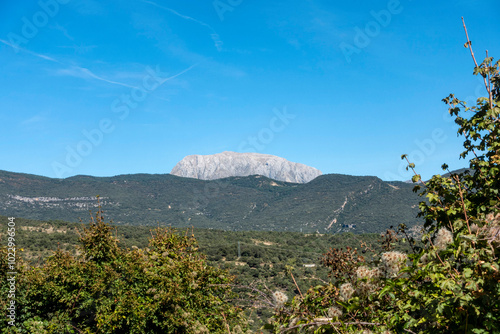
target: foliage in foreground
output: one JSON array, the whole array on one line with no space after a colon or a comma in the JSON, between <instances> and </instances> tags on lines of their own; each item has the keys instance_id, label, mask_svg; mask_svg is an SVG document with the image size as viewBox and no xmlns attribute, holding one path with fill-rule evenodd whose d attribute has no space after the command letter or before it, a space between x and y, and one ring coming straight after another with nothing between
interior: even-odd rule
<instances>
[{"instance_id":1,"label":"foliage in foreground","mask_svg":"<svg viewBox=\"0 0 500 334\"><path fill-rule=\"evenodd\" d=\"M500 89L499 62L494 63L492 58L487 57L479 66L471 50L475 65L474 73L483 77L488 96L477 100L477 105L470 108L463 102L451 95L443 100L449 107L449 111L459 126L458 134L465 137L462 159L470 155L470 170L462 173L450 173L447 177L436 175L427 182L421 181L418 173L414 175L415 191L428 200L420 203L420 216L425 219L425 232L422 238L422 247L418 247L412 237L406 237L405 226L400 226L400 232L412 246L413 252L407 254L390 250L391 241L387 243L388 249L372 262L359 259L350 249L333 251L328 254L325 263L329 264L333 274L339 278L336 284L321 285L309 290L304 297L297 297L275 312L275 323L269 326L275 332L358 333L500 333L500 175L499 171L500 153ZM409 161L408 168L414 170L415 165ZM471 44L468 38L465 47L470 49Z\"/></svg>"},{"instance_id":2,"label":"foliage in foreground","mask_svg":"<svg viewBox=\"0 0 500 334\"><path fill-rule=\"evenodd\" d=\"M147 248L120 249L111 232L111 227L105 223L99 210L91 225L84 230L80 239L80 253L77 257L61 250L56 251L41 267L28 267L18 256L17 265L16 299L17 311L16 326L9 326L3 318L0 327L1 333L198 333L242 332L241 310L226 302L232 295L228 285L233 279L227 272L208 266L205 259L198 251L197 243L193 235L180 235L171 229L156 229ZM0 268L1 278L1 295L6 296L8 287L6 283L7 266L5 249L2 249ZM0 308L5 310L7 300L0 300Z\"/></svg>"},{"instance_id":3,"label":"foliage in foreground","mask_svg":"<svg viewBox=\"0 0 500 334\"><path fill-rule=\"evenodd\" d=\"M209 266L222 268L228 270L230 274L236 276L233 290L239 296L231 301L243 309L251 330L257 332L273 314L275 306L273 292L282 291L289 296L307 291L310 287L329 280L327 267L321 266L319 257L333 245L340 248L350 247L354 248L359 246L360 242L369 245L373 249L362 254L368 257L379 251L376 234L368 234L358 235L350 233L334 234L307 234L295 232L249 231L242 232L200 229L194 228L194 232L199 249L206 257ZM82 224L59 221L38 221L16 218L16 244L21 255L30 265L41 266L51 254L59 248L69 251L73 255L78 254L79 236L78 231L83 228ZM119 240L118 246L123 249L137 247L143 249L148 248L151 227L143 226L130 226L118 225L113 233ZM0 217L0 225L8 222L7 217ZM254 288L260 290L265 295L252 293ZM395 247L401 251L407 245L401 244ZM315 264L315 267L304 267L303 264ZM240 245L241 257L238 257L238 245ZM0 239L4 238L0 230Z\"/></svg>"}]
</instances>

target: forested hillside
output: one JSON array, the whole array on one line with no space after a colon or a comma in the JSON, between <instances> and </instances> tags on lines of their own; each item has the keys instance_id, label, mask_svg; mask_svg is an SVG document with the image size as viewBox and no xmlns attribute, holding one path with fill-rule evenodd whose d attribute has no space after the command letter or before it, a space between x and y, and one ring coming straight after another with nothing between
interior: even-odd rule
<instances>
[{"instance_id":1,"label":"forested hillside","mask_svg":"<svg viewBox=\"0 0 500 334\"><path fill-rule=\"evenodd\" d=\"M211 181L179 177L167 174L163 175L136 174L105 177L76 176L65 179L54 179L30 175L0 171L0 214L42 220L61 219L67 221L78 222L80 218L86 219L89 209L95 208L97 204L95 197L99 195L106 215L117 224L144 225L153 226L158 223L162 226L210 228L234 231L245 230L286 231L332 233L350 231L356 233L380 233L390 226L404 223L411 226L416 223L418 197L413 193L411 184L400 182L385 182L375 177L364 177L335 174L323 175L306 184L299 184L276 181L260 176L236 177Z\"/></svg>"},{"instance_id":2,"label":"forested hillside","mask_svg":"<svg viewBox=\"0 0 500 334\"><path fill-rule=\"evenodd\" d=\"M283 291L291 298L300 293L289 272L290 268L301 291L305 292L312 287L332 279L329 275L330 270L322 264L323 255L331 248L340 248L351 247L361 249L361 242L368 244L373 251L380 249L380 236L376 234L357 235L352 233L334 234L308 234L296 232L231 231L183 228L177 231L181 235L194 235L199 245L200 252L205 255L211 266L229 270L230 274L235 275L235 289L240 295L234 303L243 307L250 320L250 327L256 330L263 326L272 315L273 308L262 301L262 296L257 296L250 288L262 289L270 298L274 291ZM61 221L41 221L16 218L17 234L16 238L19 254L32 265L40 266L59 249L76 255L78 251L79 237L88 223L72 223ZM115 226L111 233L118 238L120 248L146 248L154 227L138 226ZM0 223L5 226L8 221L7 217L1 216ZM0 233L1 242L6 238L6 233ZM370 251L364 254L369 257L374 253Z\"/></svg>"}]
</instances>

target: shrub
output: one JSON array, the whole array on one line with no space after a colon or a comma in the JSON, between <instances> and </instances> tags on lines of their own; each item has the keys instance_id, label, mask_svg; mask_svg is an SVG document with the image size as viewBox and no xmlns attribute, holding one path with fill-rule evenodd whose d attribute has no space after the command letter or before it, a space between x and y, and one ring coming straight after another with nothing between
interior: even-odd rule
<instances>
[{"instance_id":1,"label":"shrub","mask_svg":"<svg viewBox=\"0 0 500 334\"><path fill-rule=\"evenodd\" d=\"M321 333L338 333L369 332L386 333L390 330L399 333L500 333L500 167L500 87L499 63L488 57L478 65L470 49L475 65L474 74L483 77L488 96L477 100L477 106L469 107L452 94L443 100L459 127L458 134L464 137L464 149L461 158L470 156L469 169L461 173L449 173L445 176L437 175L425 183L416 172L412 182L417 183L414 190L427 199L419 204L420 215L425 221L425 232L422 237L422 247L416 247L403 226L399 227L415 252L408 254L392 251L383 252L376 260L369 263L359 258L351 251L333 250L326 254L323 263L331 268L339 288L332 283L310 289L304 297L296 297L287 304L288 308L276 310L273 324L268 327L276 333L297 331ZM390 240L382 245L389 251L393 237L390 233ZM408 168L415 171L415 165L408 160ZM467 36L466 48L472 48Z\"/></svg>"},{"instance_id":2,"label":"shrub","mask_svg":"<svg viewBox=\"0 0 500 334\"><path fill-rule=\"evenodd\" d=\"M36 333L220 333L236 328L241 332L242 321L241 310L227 302L232 295L229 285L233 279L227 272L208 266L205 259L198 251L198 246L194 235L182 235L170 228L154 230L147 249L120 249L111 232L112 227L105 223L99 210L89 227L84 228L80 241L80 255L74 256L59 249L40 267L26 268L18 271L18 291L23 294L17 300L20 323L15 327L7 327L3 320L0 327L2 333L32 332L36 328ZM5 288L5 280L1 281L3 291Z\"/></svg>"}]
</instances>

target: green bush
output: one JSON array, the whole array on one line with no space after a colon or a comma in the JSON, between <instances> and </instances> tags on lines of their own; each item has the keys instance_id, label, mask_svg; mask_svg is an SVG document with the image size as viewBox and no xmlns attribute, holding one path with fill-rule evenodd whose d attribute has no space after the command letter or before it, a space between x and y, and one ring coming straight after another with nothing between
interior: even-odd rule
<instances>
[{"instance_id":1,"label":"green bush","mask_svg":"<svg viewBox=\"0 0 500 334\"><path fill-rule=\"evenodd\" d=\"M500 136L500 86L499 63L488 57L481 64L477 64L471 49L475 65L474 74L482 76L488 96L477 100L477 106L470 107L452 95L443 100L459 127L458 134L464 137L464 149L461 158L471 156L469 168L461 173L449 173L445 176L437 175L425 183L416 172L413 181L417 184L414 189L427 199L420 203L420 216L425 219L424 232L421 242L417 243L408 234L404 226L400 226L399 232L411 246L411 252L403 253L392 249L395 235L389 233L384 236L384 250L372 260L359 260L352 250L335 250L326 255L325 262L331 269L337 281L310 289L303 297L296 297L275 312L273 325L266 326L276 332L357 333L500 333ZM408 168L414 170L415 165L408 160ZM465 47L470 48L471 44L468 39Z\"/></svg>"},{"instance_id":2,"label":"green bush","mask_svg":"<svg viewBox=\"0 0 500 334\"><path fill-rule=\"evenodd\" d=\"M84 228L80 241L79 255L75 256L61 250L56 251L41 267L27 267L19 257L17 264L17 313L16 326L8 326L4 320L0 324L0 332L5 333L220 333L230 331L234 333L241 332L242 322L241 310L226 302L232 295L229 285L233 279L227 272L207 265L205 258L199 253L196 239L190 234L182 235L171 229L156 228L147 248L120 249L111 232L112 227L104 223L100 210L88 228ZM6 278L2 277L1 288L2 296L6 296ZM0 262L2 276L6 275L7 270L6 263ZM5 310L7 300L0 300L0 307Z\"/></svg>"}]
</instances>

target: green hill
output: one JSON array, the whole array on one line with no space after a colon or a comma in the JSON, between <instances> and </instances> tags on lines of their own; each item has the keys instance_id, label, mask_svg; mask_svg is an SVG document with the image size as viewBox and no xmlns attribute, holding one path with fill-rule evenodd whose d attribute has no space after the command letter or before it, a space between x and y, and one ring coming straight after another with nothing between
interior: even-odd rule
<instances>
[{"instance_id":1,"label":"green hill","mask_svg":"<svg viewBox=\"0 0 500 334\"><path fill-rule=\"evenodd\" d=\"M349 231L357 233L380 232L392 225L396 226L401 223L412 225L416 223L418 196L412 192L413 185L402 182L385 182L375 177L333 174L323 175L306 184L289 183L272 180L262 176L235 177L211 181L179 177L167 174L137 174L106 177L77 176L64 179L55 179L32 175L0 171L0 215L44 220L87 221L89 209L93 209L98 205L95 196L99 194L104 212L118 224L141 225L168 225L180 227L189 226L237 231L246 230L291 231L334 233Z\"/></svg>"}]
</instances>

